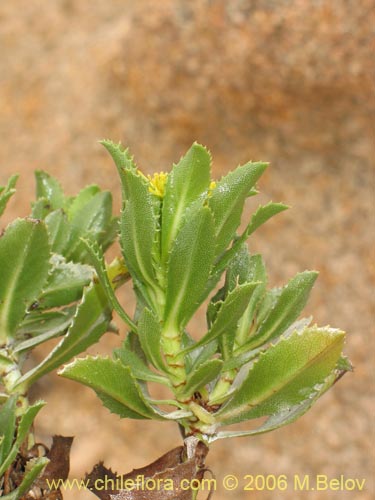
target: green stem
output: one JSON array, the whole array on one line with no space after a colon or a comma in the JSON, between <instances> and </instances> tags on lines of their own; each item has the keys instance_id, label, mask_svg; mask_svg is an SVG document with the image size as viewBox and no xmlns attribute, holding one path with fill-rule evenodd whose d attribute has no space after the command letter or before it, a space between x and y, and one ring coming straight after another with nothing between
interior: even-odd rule
<instances>
[{"instance_id":1,"label":"green stem","mask_svg":"<svg viewBox=\"0 0 375 500\"><path fill-rule=\"evenodd\" d=\"M170 377L175 395L178 401L184 403L187 401L183 398L179 398L183 391L187 379L184 355L182 352L182 334L176 327L165 325L163 329L161 337L162 339L162 348L169 369Z\"/></svg>"}]
</instances>

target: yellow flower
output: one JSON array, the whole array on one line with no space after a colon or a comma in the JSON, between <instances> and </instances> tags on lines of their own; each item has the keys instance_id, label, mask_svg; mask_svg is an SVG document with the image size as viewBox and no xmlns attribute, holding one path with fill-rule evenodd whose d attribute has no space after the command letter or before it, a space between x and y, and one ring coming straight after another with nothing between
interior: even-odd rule
<instances>
[{"instance_id":1,"label":"yellow flower","mask_svg":"<svg viewBox=\"0 0 375 500\"><path fill-rule=\"evenodd\" d=\"M158 172L160 173L155 173L153 176L149 175L147 177L149 181L150 185L149 188L149 192L161 198L165 197L164 196L165 190L165 185L167 181L168 175L167 173L163 172Z\"/></svg>"},{"instance_id":2,"label":"yellow flower","mask_svg":"<svg viewBox=\"0 0 375 500\"><path fill-rule=\"evenodd\" d=\"M210 185L209 186L208 193L208 197L211 197L212 195L212 191L216 188L216 184L217 185L215 181L211 181Z\"/></svg>"}]
</instances>

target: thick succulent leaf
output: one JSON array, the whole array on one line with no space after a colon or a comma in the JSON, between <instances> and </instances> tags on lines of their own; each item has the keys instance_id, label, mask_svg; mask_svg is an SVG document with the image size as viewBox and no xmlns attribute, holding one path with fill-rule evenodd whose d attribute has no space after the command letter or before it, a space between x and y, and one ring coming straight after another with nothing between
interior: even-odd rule
<instances>
[{"instance_id":1,"label":"thick succulent leaf","mask_svg":"<svg viewBox=\"0 0 375 500\"><path fill-rule=\"evenodd\" d=\"M0 408L0 464L2 464L5 459L8 455L11 449L16 429L16 404L17 400L16 396L10 396L4 404Z\"/></svg>"},{"instance_id":2,"label":"thick succulent leaf","mask_svg":"<svg viewBox=\"0 0 375 500\"><path fill-rule=\"evenodd\" d=\"M312 288L319 273L312 271L307 271L299 273L292 279L288 283L282 290L275 303L270 310L269 314L260 325L255 334L250 340L248 347L254 348L278 336L288 328L297 318L303 309L307 301Z\"/></svg>"},{"instance_id":3,"label":"thick succulent leaf","mask_svg":"<svg viewBox=\"0 0 375 500\"><path fill-rule=\"evenodd\" d=\"M124 258L129 271L137 277L141 282L145 282L153 286L155 283L155 274L153 264L153 256L156 237L157 220L154 211L154 205L152 200L152 196L148 189L148 183L138 174L131 170L124 170L121 177L126 194L125 206L122 213L121 220L121 244Z\"/></svg>"},{"instance_id":4,"label":"thick succulent leaf","mask_svg":"<svg viewBox=\"0 0 375 500\"><path fill-rule=\"evenodd\" d=\"M245 283L238 286L228 294L225 300L222 304L218 312L215 320L209 332L199 341L193 346L186 349L186 352L204 346L223 335L227 335L232 336L233 332L235 332L238 322L245 310L253 292L258 283Z\"/></svg>"},{"instance_id":5,"label":"thick succulent leaf","mask_svg":"<svg viewBox=\"0 0 375 500\"><path fill-rule=\"evenodd\" d=\"M42 292L38 299L39 307L44 309L48 308L59 307L67 305L80 299L82 295L83 288L88 285L94 276L93 269L87 265L70 262L66 262L64 258L60 255L54 254L51 259L51 268L47 282L44 287Z\"/></svg>"},{"instance_id":6,"label":"thick succulent leaf","mask_svg":"<svg viewBox=\"0 0 375 500\"><path fill-rule=\"evenodd\" d=\"M162 371L166 371L166 367L161 352L161 327L160 323L155 316L149 309L145 308L139 317L138 326L138 333L139 339L142 349L145 354L148 361L150 363L156 368Z\"/></svg>"},{"instance_id":7,"label":"thick succulent leaf","mask_svg":"<svg viewBox=\"0 0 375 500\"><path fill-rule=\"evenodd\" d=\"M26 437L34 421L36 416L41 409L45 403L40 401L33 405L28 407L25 411L21 416L18 425L17 436L6 458L0 465L0 478L8 468L14 461L20 448Z\"/></svg>"},{"instance_id":8,"label":"thick succulent leaf","mask_svg":"<svg viewBox=\"0 0 375 500\"><path fill-rule=\"evenodd\" d=\"M0 275L0 342L8 337L13 337L17 327L24 316L27 308L39 294L47 276L49 264L49 252L48 235L44 224L37 220L18 219L9 225L5 232L0 238Z\"/></svg>"},{"instance_id":9,"label":"thick succulent leaf","mask_svg":"<svg viewBox=\"0 0 375 500\"><path fill-rule=\"evenodd\" d=\"M94 389L111 412L119 414L121 416L128 416L128 410L138 415L138 418L154 419L159 418L152 407L145 399L138 383L132 374L129 366L125 366L120 360L114 360L109 358L89 357L82 359L77 359L73 362L60 370L59 374L67 378L74 380Z\"/></svg>"},{"instance_id":10,"label":"thick succulent leaf","mask_svg":"<svg viewBox=\"0 0 375 500\"><path fill-rule=\"evenodd\" d=\"M187 378L186 384L183 391L183 396L189 396L203 387L212 381L217 378L221 371L223 365L223 361L219 359L210 359L196 366L189 374Z\"/></svg>"},{"instance_id":11,"label":"thick succulent leaf","mask_svg":"<svg viewBox=\"0 0 375 500\"><path fill-rule=\"evenodd\" d=\"M6 186L1 186L0 189L0 216L2 215L4 211L9 200L13 195L16 192L15 187L18 179L18 175L14 175L10 177Z\"/></svg>"},{"instance_id":12,"label":"thick succulent leaf","mask_svg":"<svg viewBox=\"0 0 375 500\"><path fill-rule=\"evenodd\" d=\"M41 198L48 200L51 210L55 210L64 207L65 199L63 191L61 186L59 182L53 177L46 172L40 170L35 171L36 187L36 196L38 199Z\"/></svg>"},{"instance_id":13,"label":"thick succulent leaf","mask_svg":"<svg viewBox=\"0 0 375 500\"><path fill-rule=\"evenodd\" d=\"M288 337L282 339L276 344L268 348L254 363L228 403L222 407L216 415L217 418L223 425L237 423L248 419L261 417L267 415L274 415L300 404L315 391L315 386L322 383L334 368L341 354L345 336L343 332L327 328L310 327L301 332L296 332Z\"/></svg>"},{"instance_id":14,"label":"thick succulent leaf","mask_svg":"<svg viewBox=\"0 0 375 500\"><path fill-rule=\"evenodd\" d=\"M194 143L185 156L181 158L180 162L174 166L168 177L165 189L165 195L163 200L162 219L162 254L163 262L167 261L169 252L172 245L183 222L186 213L186 209L204 193L208 191L210 180L210 171L211 157L208 151L201 145Z\"/></svg>"},{"instance_id":15,"label":"thick succulent leaf","mask_svg":"<svg viewBox=\"0 0 375 500\"><path fill-rule=\"evenodd\" d=\"M212 442L221 439L237 437L246 437L261 434L272 431L288 424L292 423L305 414L313 405L337 380L339 376L338 372L335 368L321 384L317 384L313 389L312 393L307 397L302 402L291 407L283 410L271 416L259 427L246 431L223 431L219 432L209 440Z\"/></svg>"},{"instance_id":16,"label":"thick succulent leaf","mask_svg":"<svg viewBox=\"0 0 375 500\"><path fill-rule=\"evenodd\" d=\"M85 204L80 205L71 220L71 231L69 243L65 255L68 260L73 260L85 262L86 258L85 248L80 237L100 242L104 234L107 227L111 222L112 216L112 195L108 192L98 192Z\"/></svg>"},{"instance_id":17,"label":"thick succulent leaf","mask_svg":"<svg viewBox=\"0 0 375 500\"><path fill-rule=\"evenodd\" d=\"M235 233L240 224L244 203L251 189L267 167L267 163L257 162L249 162L226 175L218 182L209 199L208 203L214 215L216 239L216 246L215 255L220 255L227 247L235 235Z\"/></svg>"},{"instance_id":18,"label":"thick succulent leaf","mask_svg":"<svg viewBox=\"0 0 375 500\"><path fill-rule=\"evenodd\" d=\"M90 346L98 341L103 334L107 331L111 319L112 313L100 284L92 284L85 289L82 300L78 307L72 323L67 333L57 345L43 361L24 375L23 375L16 386L26 389L34 382L43 375L57 368L75 356L86 350Z\"/></svg>"},{"instance_id":19,"label":"thick succulent leaf","mask_svg":"<svg viewBox=\"0 0 375 500\"><path fill-rule=\"evenodd\" d=\"M210 272L214 256L214 222L210 210L206 207L202 207L193 213L180 230L173 244L168 265L166 301L165 308L165 323L179 329L187 323L202 301L202 295L206 287L207 280Z\"/></svg>"},{"instance_id":20,"label":"thick succulent leaf","mask_svg":"<svg viewBox=\"0 0 375 500\"><path fill-rule=\"evenodd\" d=\"M64 250L65 250L68 244L70 233L70 227L67 218L66 213L61 209L59 209L49 213L45 218L45 222L47 227L48 234L52 252L60 254L64 254Z\"/></svg>"},{"instance_id":21,"label":"thick succulent leaf","mask_svg":"<svg viewBox=\"0 0 375 500\"><path fill-rule=\"evenodd\" d=\"M131 372L135 378L140 380L154 382L170 386L169 379L158 374L151 370L146 364L135 352L130 349L125 341L120 348L114 350L114 355L115 359L119 359L124 366L128 366L130 368Z\"/></svg>"},{"instance_id":22,"label":"thick succulent leaf","mask_svg":"<svg viewBox=\"0 0 375 500\"><path fill-rule=\"evenodd\" d=\"M10 493L6 495L1 497L4 500L21 500L24 494L29 491L32 485L42 472L45 467L49 462L48 458L44 457L40 457L32 461L32 466L29 465L31 461L28 462L27 466L29 467L22 480L21 484L14 490Z\"/></svg>"},{"instance_id":23,"label":"thick succulent leaf","mask_svg":"<svg viewBox=\"0 0 375 500\"><path fill-rule=\"evenodd\" d=\"M90 257L91 262L97 273L99 279L106 294L108 300L114 310L118 313L120 317L133 331L137 331L137 327L126 312L124 310L118 300L114 292L114 284L110 282L106 267L103 253L99 245L95 242L89 242L85 240L83 242Z\"/></svg>"},{"instance_id":24,"label":"thick succulent leaf","mask_svg":"<svg viewBox=\"0 0 375 500\"><path fill-rule=\"evenodd\" d=\"M71 324L76 310L76 306L72 306L58 311L38 312L40 311L29 313L21 324L17 331L17 339L18 339L13 348L14 353L20 352L31 349L40 344L52 338L56 337L65 333Z\"/></svg>"}]
</instances>

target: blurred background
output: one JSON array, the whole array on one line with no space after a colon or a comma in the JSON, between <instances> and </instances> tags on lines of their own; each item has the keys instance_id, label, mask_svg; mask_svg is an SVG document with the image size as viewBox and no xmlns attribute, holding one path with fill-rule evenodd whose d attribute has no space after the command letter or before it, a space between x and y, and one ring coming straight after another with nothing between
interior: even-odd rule
<instances>
[{"instance_id":1,"label":"blurred background","mask_svg":"<svg viewBox=\"0 0 375 500\"><path fill-rule=\"evenodd\" d=\"M189 0L136 1L122 0L16 0L0 3L0 186L14 171L21 174L17 193L0 224L27 214L34 190L33 169L41 168L58 177L67 192L72 195L88 183L97 183L113 192L116 211L120 205L120 191L115 167L97 140L108 137L129 146L143 171L169 170L195 139L209 147L213 155L215 177L248 160L269 160L272 166L259 183L262 194L248 204L248 213L266 200L284 201L293 207L258 231L250 242L251 251L264 253L272 286L284 283L298 271L315 268L321 272L305 314L314 314L315 322L342 328L348 332L346 349L355 367L298 422L267 435L214 443L207 460L219 481L227 474L237 474L243 486L245 474L286 474L291 483L287 492L226 492L220 485L215 497L219 500L257 498L372 499L374 388L374 374L369 347L373 347L374 307L374 152L369 133L374 117L372 32L374 0ZM90 390L52 375L41 380L34 394L49 402L38 418L38 437L48 443L51 434L75 435L71 463L71 477L80 477L101 459L119 473L144 465L181 442L174 425L122 420L106 411ZM365 492L292 492L294 474L366 479ZM121 338L108 334L91 352L109 352ZM67 500L95 498L88 493L75 491L64 494ZM121 302L132 308L131 289L124 291ZM203 317L191 327L202 331Z\"/></svg>"}]
</instances>

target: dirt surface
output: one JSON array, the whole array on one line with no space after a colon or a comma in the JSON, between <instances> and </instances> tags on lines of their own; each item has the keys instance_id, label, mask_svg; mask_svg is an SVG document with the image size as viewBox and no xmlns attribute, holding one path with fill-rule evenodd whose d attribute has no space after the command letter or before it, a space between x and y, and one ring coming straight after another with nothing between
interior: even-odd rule
<instances>
[{"instance_id":1,"label":"dirt surface","mask_svg":"<svg viewBox=\"0 0 375 500\"><path fill-rule=\"evenodd\" d=\"M262 195L249 203L249 211L265 200L283 201L294 207L257 232L250 242L251 251L264 253L272 284L282 284L299 270L318 269L321 273L306 311L320 324L329 324L348 331L347 349L356 371L347 375L299 422L265 436L214 444L207 459L218 480L216 499L328 499L334 498L367 499L372 498L374 382L371 354L374 330L374 177L370 125L375 110L371 79L374 69L370 49L372 0L344 0L340 2L304 0L171 1L81 0L16 0L0 3L0 134L0 185L16 170L21 174L18 193L1 222L2 226L16 215L27 215L34 188L32 170L40 167L57 176L71 195L88 183L96 183L113 191L116 211L121 203L116 170L97 141L104 136L130 146L140 167L149 172L170 167L195 139L207 145L213 154L215 176L249 159L270 160L272 167L260 182ZM37 419L40 440L48 440L51 434L74 435L71 477L79 477L101 459L119 473L142 466L181 442L174 425L121 420L104 409L91 391L52 375L41 380L33 396L46 398L48 405ZM294 491L294 478L319 474L334 478L366 478L365 491ZM247 475L287 475L288 491L243 491ZM109 352L121 339L109 334L91 352ZM238 476L241 487L230 493L220 484L227 473ZM94 498L90 493L74 491L65 494L67 500ZM132 309L131 289L123 293L122 302ZM202 318L191 325L192 331L202 331Z\"/></svg>"}]
</instances>

